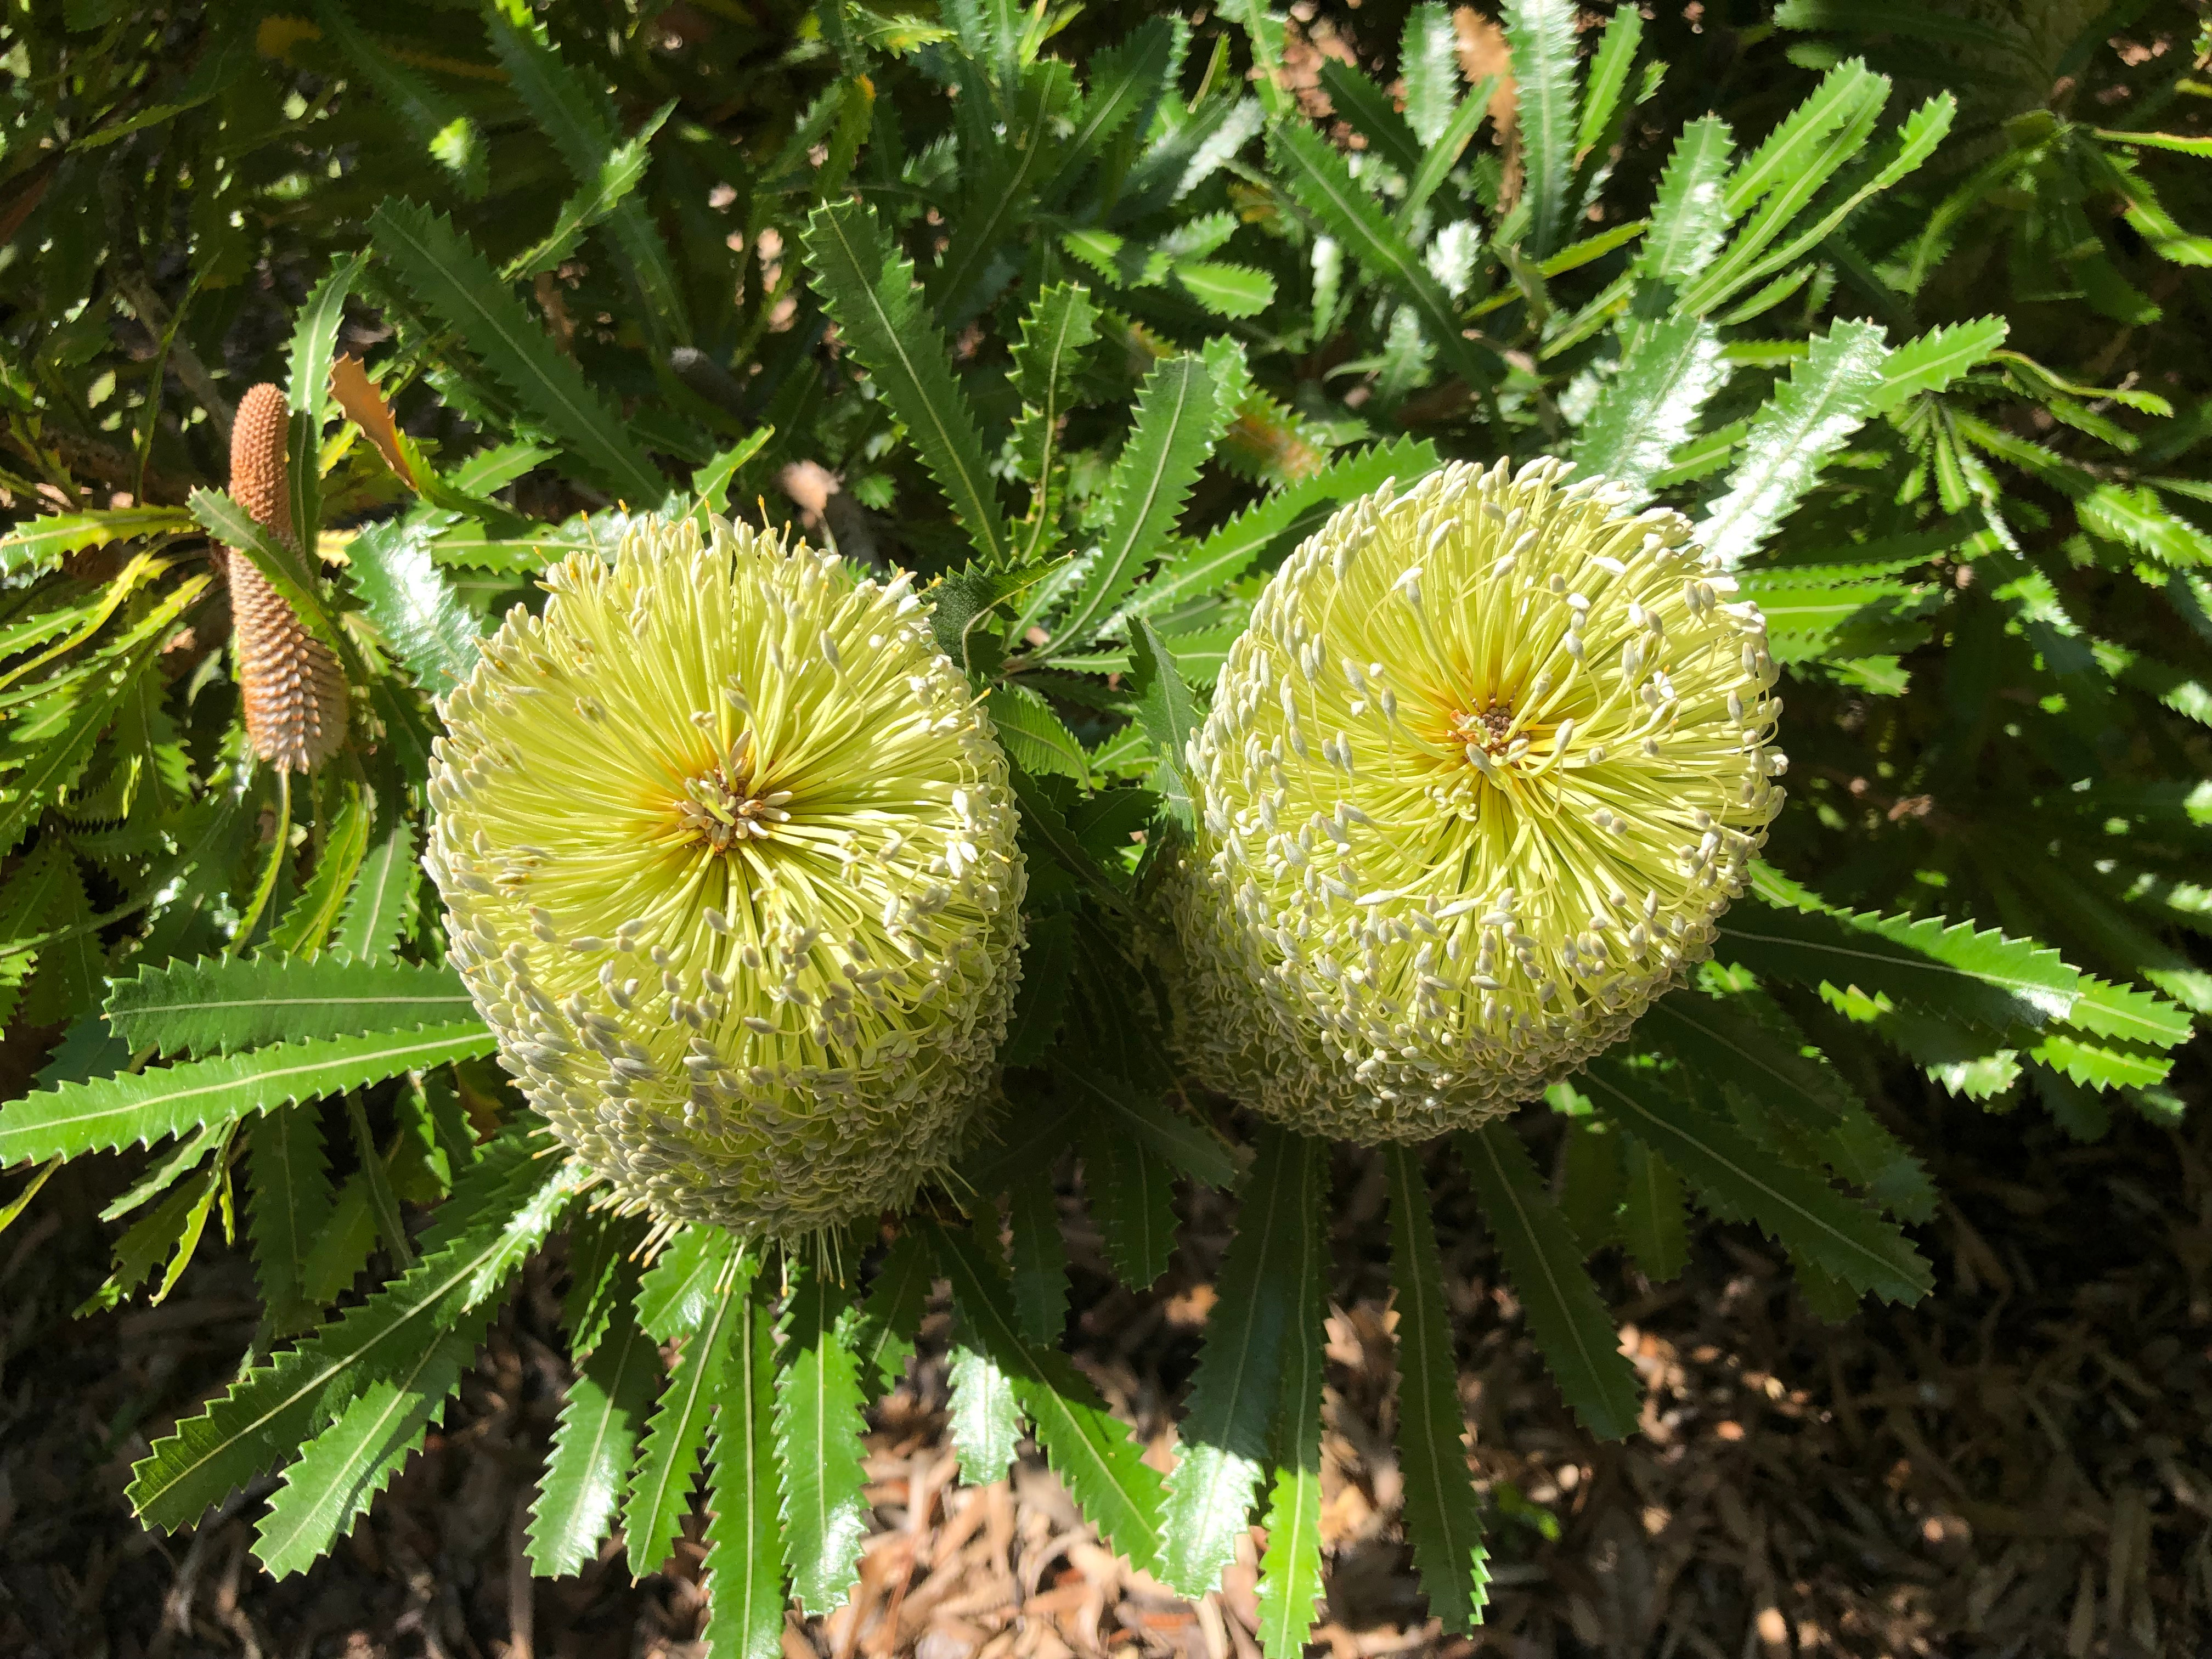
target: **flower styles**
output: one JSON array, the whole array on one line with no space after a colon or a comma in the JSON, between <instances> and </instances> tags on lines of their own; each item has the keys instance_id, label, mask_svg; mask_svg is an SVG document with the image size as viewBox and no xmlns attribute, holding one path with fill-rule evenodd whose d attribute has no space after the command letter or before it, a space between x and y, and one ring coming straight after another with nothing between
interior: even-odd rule
<instances>
[{"instance_id":1,"label":"flower styles","mask_svg":"<svg viewBox=\"0 0 2212 1659\"><path fill-rule=\"evenodd\" d=\"M1759 615L1705 559L1680 515L1660 508L1631 515L1601 479L1564 484L1565 463L1540 459L1519 470L1450 464L1400 495L1389 485L1337 513L1273 577L1229 658L1188 759L1203 819L1170 891L1185 981L1179 1042L1205 1080L1293 1127L1367 1142L1420 1139L1496 1117L1618 1039L1647 1005L1711 951L1717 918L1737 893L1780 801L1784 757L1770 744L1781 706Z\"/></svg>"},{"instance_id":2,"label":"flower styles","mask_svg":"<svg viewBox=\"0 0 2212 1659\"><path fill-rule=\"evenodd\" d=\"M429 786L435 818L427 863L446 900L450 953L529 1098L627 1207L789 1239L906 1200L954 1151L996 1081L993 1062L1017 983L1024 873L1005 757L961 675L937 648L908 579L857 580L837 556L718 520L711 529L653 522L626 533L611 565L578 555L549 573L544 615L514 611L448 704Z\"/></svg>"}]
</instances>

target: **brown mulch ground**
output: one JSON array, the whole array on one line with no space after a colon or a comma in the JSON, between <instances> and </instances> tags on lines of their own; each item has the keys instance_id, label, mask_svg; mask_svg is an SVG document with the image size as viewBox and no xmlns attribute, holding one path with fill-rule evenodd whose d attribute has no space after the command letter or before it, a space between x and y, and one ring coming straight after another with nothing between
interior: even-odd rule
<instances>
[{"instance_id":1,"label":"brown mulch ground","mask_svg":"<svg viewBox=\"0 0 2212 1659\"><path fill-rule=\"evenodd\" d=\"M1917 1310L1875 1309L1842 1329L1813 1320L1764 1244L1736 1228L1709 1231L1680 1282L1655 1288L1625 1273L1607 1285L1649 1389L1641 1437L1594 1447L1560 1407L1457 1191L1443 1190L1476 1462L1489 1494L1496 1589L1489 1625L1474 1644L1442 1638L1425 1620L1396 1522L1390 1328L1376 1178L1353 1158L1339 1162L1327 1512L1334 1589L1317 1640L1334 1658L1398 1652L1770 1659L1786 1654L2191 1656L2212 1648L2212 1121L2173 1132L2129 1119L2103 1145L2074 1147L2031 1110L1995 1120L1931 1094L1914 1133L1951 1200L1922 1241L1938 1265L1938 1294ZM552 1346L559 1269L536 1264L445 1426L337 1555L308 1575L272 1583L246 1554L258 1492L190 1534L156 1539L131 1521L118 1492L149 1436L222 1379L251 1332L252 1285L243 1259L209 1252L168 1304L76 1322L66 1316L103 1271L96 1210L117 1171L68 1170L0 1244L0 1655L10 1659L182 1659L198 1655L673 1659L698 1651L697 1545L682 1546L672 1571L633 1587L613 1552L583 1578L533 1584L517 1570L526 1510L565 1376ZM827 1621L788 1627L787 1655L1253 1656L1249 1556L1220 1595L1191 1607L1102 1551L1040 1463L1025 1460L1010 1486L962 1487L945 1443L943 1365L928 1358L879 1410L871 1464L878 1525L852 1605ZM1168 1281L1139 1298L1078 1265L1085 1364L1167 1460L1169 1404L1187 1379L1224 1217L1206 1200Z\"/></svg>"}]
</instances>

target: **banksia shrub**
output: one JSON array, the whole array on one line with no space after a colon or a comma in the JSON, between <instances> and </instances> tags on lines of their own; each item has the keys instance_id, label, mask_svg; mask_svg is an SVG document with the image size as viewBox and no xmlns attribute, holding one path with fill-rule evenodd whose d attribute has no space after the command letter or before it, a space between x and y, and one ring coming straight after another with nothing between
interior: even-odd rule
<instances>
[{"instance_id":1,"label":"banksia shrub","mask_svg":"<svg viewBox=\"0 0 2212 1659\"><path fill-rule=\"evenodd\" d=\"M631 530L612 565L580 555L552 570L544 615L514 611L448 704L428 789L437 815L428 863L447 902L450 952L526 1095L628 1207L788 1239L902 1201L956 1149L988 1092L1016 981L1024 872L1005 758L963 678L938 650L908 580L856 580L838 557L724 523L705 536L690 523Z\"/></svg>"},{"instance_id":2,"label":"banksia shrub","mask_svg":"<svg viewBox=\"0 0 2212 1659\"><path fill-rule=\"evenodd\" d=\"M280 770L309 772L336 752L345 738L348 711L347 690L343 671L328 647L304 627L292 608L243 553L230 549L227 558L239 674L249 739L257 757ZM264 382L251 388L240 404L232 434L230 493L272 537L296 549L287 468L289 410L279 387Z\"/></svg>"},{"instance_id":3,"label":"banksia shrub","mask_svg":"<svg viewBox=\"0 0 2212 1659\"><path fill-rule=\"evenodd\" d=\"M1285 562L1233 648L1192 755L1203 818L1176 891L1174 911L1188 979L1182 1041L1206 1080L1290 1126L1362 1141L1419 1139L1492 1118L1617 1040L1650 1001L1711 952L1715 920L1736 894L1782 798L1771 736L1781 708L1759 615L1705 559L1680 515L1660 508L1632 516L1599 479L1562 485L1563 465L1542 459L1518 472L1452 464L1399 495L1389 486L1344 508Z\"/></svg>"}]
</instances>

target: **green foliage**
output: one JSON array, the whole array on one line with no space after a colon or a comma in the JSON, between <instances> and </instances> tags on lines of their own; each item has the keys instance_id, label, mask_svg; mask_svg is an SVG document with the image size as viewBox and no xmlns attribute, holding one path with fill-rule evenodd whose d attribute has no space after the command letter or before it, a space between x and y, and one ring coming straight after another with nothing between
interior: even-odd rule
<instances>
[{"instance_id":1,"label":"green foliage","mask_svg":"<svg viewBox=\"0 0 2212 1659\"><path fill-rule=\"evenodd\" d=\"M1400 1364L1399 1450L1406 1491L1405 1517L1418 1571L1433 1613L1449 1629L1472 1629L1489 1594L1488 1556L1475 1498L1468 1482L1464 1426L1458 1403L1457 1375L1443 1276L1426 1189L1415 1154L1395 1144L1383 1151L1389 1194L1392 1279L1399 1318Z\"/></svg>"},{"instance_id":2,"label":"green foliage","mask_svg":"<svg viewBox=\"0 0 2212 1659\"><path fill-rule=\"evenodd\" d=\"M808 1611L823 1614L842 1602L855 1577L868 1519L862 1458L862 1393L845 1294L817 1272L805 1274L791 1297L777 1384L775 1453L784 1481L783 1539L794 1598Z\"/></svg>"},{"instance_id":3,"label":"green foliage","mask_svg":"<svg viewBox=\"0 0 2212 1659\"><path fill-rule=\"evenodd\" d=\"M110 1026L135 1048L150 1048L164 1057L179 1053L224 1054L282 1041L333 1037L382 1030L399 1030L465 1019L471 1009L458 975L447 969L409 963L357 961L333 953L307 962L277 957L207 958L143 969L134 979L114 981L103 1009Z\"/></svg>"},{"instance_id":4,"label":"green foliage","mask_svg":"<svg viewBox=\"0 0 2212 1659\"><path fill-rule=\"evenodd\" d=\"M1299 1651L1320 1594L1326 1148L1267 1133L1180 1075L1154 945L1158 882L1196 813L1186 746L1267 575L1339 506L1444 461L1561 454L1692 519L1765 620L1784 686L1791 798L1708 963L1550 1105L1460 1139L1453 1164L1386 1150L1407 1535L1437 1613L1465 1628L1487 1592L1431 1182L1463 1181L1563 1393L1594 1434L1632 1432L1640 1402L1585 1261L1614 1249L1654 1281L1681 1273L1709 1218L1765 1232L1826 1316L1931 1286L1907 1232L1941 1201L1920 1156L1929 1090L2007 1110L2031 1097L2085 1139L2121 1108L2170 1111L2211 996L2211 386L2203 357L2212 203L2186 40L2123 55L2109 16L2062 40L2022 16L1794 0L1720 38L1626 6L1585 30L1562 0L1505 5L1515 98L1462 82L1449 6L1352 9L1320 83L1353 143L1308 118L1285 72L1302 24L1266 8L944 6L941 18L770 0L663 40L634 6L485 7L481 23L402 0L266 28L252 9L127 7L98 33L26 13L0 180L0 1030L49 1068L0 1115L5 1227L64 1159L116 1148L113 1271L86 1308L167 1296L227 1233L240 1179L263 1325L235 1383L155 1445L131 1487L149 1523L175 1528L281 1464L255 1548L272 1573L299 1571L349 1529L436 1420L522 1258L565 1227L574 1372L527 1540L536 1571L578 1571L619 1523L635 1571L659 1566L706 1475L708 1632L718 1653L778 1653L787 1591L817 1613L846 1594L866 1523L858 1439L867 1404L902 1375L935 1285L951 1289L952 1431L967 1479L1002 1474L1027 1429L1085 1514L1137 1565L1200 1593L1257 1514L1263 1650ZM822 526L854 562L907 569L1015 762L1030 896L998 1132L894 1224L889 1249L787 1254L584 1209L458 985L420 868L440 700L553 560L604 556L635 514L784 514L794 462L836 476ZM1060 1220L1080 1200L1125 1285L1152 1285L1178 1249L1181 1182L1236 1193L1238 1218L1164 1481L1060 1349L1078 1310ZM249 758L213 538L240 550L341 657L353 706L349 748L314 776L279 780ZM225 491L231 411L257 380L288 388L292 536L269 534ZM1555 1182L1530 1157L1565 1129Z\"/></svg>"}]
</instances>

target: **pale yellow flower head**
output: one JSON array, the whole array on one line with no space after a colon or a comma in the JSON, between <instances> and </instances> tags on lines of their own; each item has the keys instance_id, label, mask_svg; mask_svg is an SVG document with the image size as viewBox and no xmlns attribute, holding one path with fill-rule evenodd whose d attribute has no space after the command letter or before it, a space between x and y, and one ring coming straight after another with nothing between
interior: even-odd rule
<instances>
[{"instance_id":1,"label":"pale yellow flower head","mask_svg":"<svg viewBox=\"0 0 2212 1659\"><path fill-rule=\"evenodd\" d=\"M962 676L938 650L909 580L858 580L836 556L718 521L708 538L690 523L633 529L611 564L579 555L549 573L543 617L513 611L448 704L429 787L436 815L427 863L446 900L451 957L500 1040L501 1060L559 1134L630 1208L788 1238L904 1201L953 1152L988 1092L1016 981L1024 874L1004 754Z\"/></svg>"},{"instance_id":2,"label":"pale yellow flower head","mask_svg":"<svg viewBox=\"0 0 2212 1659\"><path fill-rule=\"evenodd\" d=\"M1283 564L1232 650L1188 758L1203 820L1171 891L1185 977L1178 1040L1205 1080L1292 1127L1364 1142L1423 1138L1497 1116L1619 1038L1650 1001L1703 958L1782 798L1771 735L1781 708L1759 615L1701 555L1685 519L1664 509L1630 515L1601 480L1563 484L1564 463L1546 459L1510 472L1455 463L1399 495L1389 487L1341 510Z\"/></svg>"}]
</instances>

